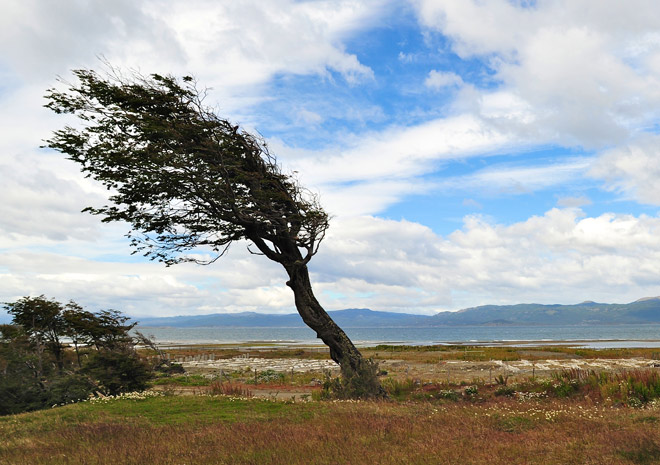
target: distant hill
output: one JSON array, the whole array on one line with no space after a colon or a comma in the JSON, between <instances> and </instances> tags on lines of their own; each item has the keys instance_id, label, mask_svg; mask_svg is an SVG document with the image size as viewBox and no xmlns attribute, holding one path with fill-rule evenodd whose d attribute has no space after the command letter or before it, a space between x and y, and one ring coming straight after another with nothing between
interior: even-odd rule
<instances>
[{"instance_id":1,"label":"distant hill","mask_svg":"<svg viewBox=\"0 0 660 465\"><path fill-rule=\"evenodd\" d=\"M629 304L607 304L588 301L573 305L560 305L524 304L497 306L488 305L464 309L456 312L441 312L432 316L375 311L368 309L347 309L328 312L338 325L345 328L366 327L389 327L495 325L587 325L660 323L660 297L642 298ZM159 318L139 318L139 325L145 327L202 327L211 326L234 327L305 327L303 321L297 313L279 315L245 312L232 314L191 315Z\"/></svg>"},{"instance_id":2,"label":"distant hill","mask_svg":"<svg viewBox=\"0 0 660 465\"><path fill-rule=\"evenodd\" d=\"M229 327L306 327L299 314L263 314L252 312L243 312L232 314L220 314L196 315L155 318L139 318L139 326L192 327L218 326ZM336 323L342 327L370 327L415 326L421 325L428 320L428 316L375 311L367 309L347 309L328 312Z\"/></svg>"},{"instance_id":3,"label":"distant hill","mask_svg":"<svg viewBox=\"0 0 660 465\"><path fill-rule=\"evenodd\" d=\"M588 301L573 305L557 305L523 304L502 306L488 305L465 309L457 312L443 312L433 315L431 325L436 326L469 325L583 325L660 323L660 297L646 298L627 304L607 304Z\"/></svg>"}]
</instances>

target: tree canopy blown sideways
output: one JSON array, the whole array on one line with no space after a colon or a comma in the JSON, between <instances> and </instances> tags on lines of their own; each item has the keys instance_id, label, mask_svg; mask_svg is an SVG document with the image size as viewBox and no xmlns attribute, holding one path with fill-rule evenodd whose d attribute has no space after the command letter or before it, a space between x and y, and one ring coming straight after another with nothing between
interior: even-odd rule
<instances>
[{"instance_id":1,"label":"tree canopy blown sideways","mask_svg":"<svg viewBox=\"0 0 660 465\"><path fill-rule=\"evenodd\" d=\"M62 152L79 164L86 175L100 182L111 191L110 204L102 207L88 207L85 211L102 216L103 222L126 221L132 228L128 235L136 251L169 265L187 261L209 264L221 257L233 242L245 239L255 248L250 250L282 265L288 275L287 285L293 290L296 307L303 320L330 349L331 358L341 365L342 374L360 378L373 386L365 392L381 392L371 361L366 360L346 335L323 309L313 294L307 264L316 253L329 225L329 218L314 196L289 175L284 174L263 140L220 117L203 103L205 92L198 89L193 78L186 76L181 79L155 74L144 76L133 74L128 77L113 69L105 76L90 69L74 70L78 84L67 84L67 90L48 89L46 106L55 112L75 114L81 123L77 128L67 126L55 132L45 145ZM187 253L194 249L213 253L205 258Z\"/></svg>"}]
</instances>

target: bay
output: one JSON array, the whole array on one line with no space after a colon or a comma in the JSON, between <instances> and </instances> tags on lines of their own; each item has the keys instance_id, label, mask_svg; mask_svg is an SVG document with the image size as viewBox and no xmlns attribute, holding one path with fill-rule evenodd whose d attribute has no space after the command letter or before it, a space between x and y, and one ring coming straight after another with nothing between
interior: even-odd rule
<instances>
[{"instance_id":1,"label":"bay","mask_svg":"<svg viewBox=\"0 0 660 465\"><path fill-rule=\"evenodd\" d=\"M595 348L660 347L660 325L654 324L634 325L555 326L481 326L344 328L348 336L359 346L369 346L383 344L431 345L435 344L492 345L508 344L523 345L540 343L549 345L570 343L570 345ZM262 343L286 345L306 345L323 344L309 328L209 327L182 328L166 327L137 327L138 330L154 338L158 344L255 344Z\"/></svg>"}]
</instances>

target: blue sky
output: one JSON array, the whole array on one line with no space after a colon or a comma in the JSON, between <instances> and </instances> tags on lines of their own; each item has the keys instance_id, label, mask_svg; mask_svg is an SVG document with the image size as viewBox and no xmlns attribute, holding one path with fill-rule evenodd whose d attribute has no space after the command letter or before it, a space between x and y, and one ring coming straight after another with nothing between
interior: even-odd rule
<instances>
[{"instance_id":1,"label":"blue sky","mask_svg":"<svg viewBox=\"0 0 660 465\"><path fill-rule=\"evenodd\" d=\"M130 255L123 224L105 225L79 210L104 203L106 191L80 175L78 168L57 153L38 148L51 132L69 121L42 108L44 91L76 67L103 68L98 56L123 69L196 76L201 85L210 88L207 102L223 116L263 135L283 165L315 193L333 218L329 234L310 266L315 289L326 309L365 307L386 311L431 313L493 303L573 303L585 300L623 302L660 294L660 10L656 1L600 2L596 10L592 1L363 0L127 1L90 0L57 7L42 0L27 0L9 5L0 20L0 224L0 301L9 302L26 295L43 294L64 301L73 299L91 309L116 308L136 317L247 311L289 313L295 308L281 268L246 252L246 244L235 244L229 255L210 267L184 265L168 268Z\"/></svg>"}]
</instances>

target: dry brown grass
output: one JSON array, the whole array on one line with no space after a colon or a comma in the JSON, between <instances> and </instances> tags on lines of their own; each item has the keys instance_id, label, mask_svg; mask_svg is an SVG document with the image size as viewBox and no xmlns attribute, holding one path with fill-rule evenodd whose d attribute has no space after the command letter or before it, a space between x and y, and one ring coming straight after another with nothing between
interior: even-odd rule
<instances>
[{"instance_id":1,"label":"dry brown grass","mask_svg":"<svg viewBox=\"0 0 660 465\"><path fill-rule=\"evenodd\" d=\"M486 361L491 360L511 361L524 359L531 360L564 359L569 358L610 359L643 358L660 360L660 350L656 348L630 348L596 349L569 347L548 346L528 347L502 346L395 346L381 345L376 347L367 348L362 350L365 356L381 360L392 359L403 360L413 362L436 363L440 361L453 360Z\"/></svg>"},{"instance_id":2,"label":"dry brown grass","mask_svg":"<svg viewBox=\"0 0 660 465\"><path fill-rule=\"evenodd\" d=\"M491 464L660 464L660 410L613 409L587 403L550 401L523 403L508 399L476 405L448 402L423 403L355 402L288 404L205 397L172 399L163 397L138 401L118 401L105 405L74 405L50 411L3 418L0 424L0 464L17 465L50 464L159 464ZM169 409L172 416L163 418L156 413ZM205 411L206 416L194 415Z\"/></svg>"}]
</instances>

